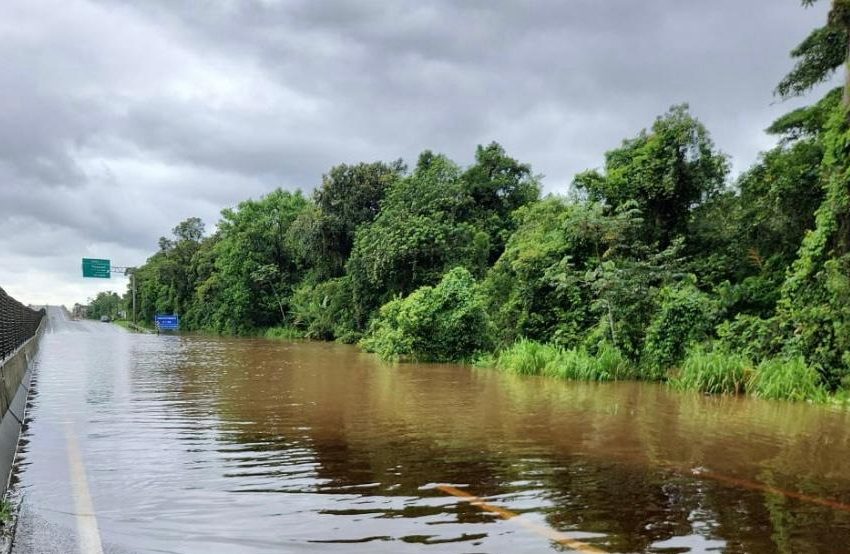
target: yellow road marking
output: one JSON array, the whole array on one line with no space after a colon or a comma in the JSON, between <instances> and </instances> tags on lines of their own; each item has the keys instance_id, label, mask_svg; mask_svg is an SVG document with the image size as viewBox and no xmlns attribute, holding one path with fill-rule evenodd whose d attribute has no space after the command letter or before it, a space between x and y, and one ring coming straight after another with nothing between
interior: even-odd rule
<instances>
[{"instance_id":1,"label":"yellow road marking","mask_svg":"<svg viewBox=\"0 0 850 554\"><path fill-rule=\"evenodd\" d=\"M728 476L705 470L699 471L692 471L692 475L699 478L711 479L731 486L783 496L814 504L831 508L837 510L850 512L850 505L834 500L811 496L803 493L782 489L768 485L743 479Z\"/></svg>"},{"instance_id":2,"label":"yellow road marking","mask_svg":"<svg viewBox=\"0 0 850 554\"><path fill-rule=\"evenodd\" d=\"M443 492L452 495L481 509L495 514L504 519L509 520L548 539L582 554L606 554L606 552L586 543L574 539L565 534L545 526L534 523L514 512L485 502L480 498L450 485L438 485L437 488Z\"/></svg>"},{"instance_id":3,"label":"yellow road marking","mask_svg":"<svg viewBox=\"0 0 850 554\"><path fill-rule=\"evenodd\" d=\"M85 470L75 432L71 423L66 424L66 438L72 489L74 501L80 551L84 554L103 554L97 521L86 477Z\"/></svg>"}]
</instances>

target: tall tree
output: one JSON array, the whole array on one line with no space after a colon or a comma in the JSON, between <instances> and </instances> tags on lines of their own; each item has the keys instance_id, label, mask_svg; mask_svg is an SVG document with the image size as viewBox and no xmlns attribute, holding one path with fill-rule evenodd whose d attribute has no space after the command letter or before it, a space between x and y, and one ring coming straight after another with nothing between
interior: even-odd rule
<instances>
[{"instance_id":1,"label":"tall tree","mask_svg":"<svg viewBox=\"0 0 850 554\"><path fill-rule=\"evenodd\" d=\"M805 236L799 256L783 286L779 307L780 320L789 338L788 345L804 354L809 362L819 369L825 381L833 387L850 379L850 154L847 147L850 142L850 70L846 69L843 102L834 112L824 134L825 153L821 171L821 185L824 190L824 199L817 211L815 229ZM826 79L842 65L847 66L850 40L850 0L833 0L826 25L814 31L792 55L801 59L779 86L778 93L802 94ZM803 0L804 6L812 5L815 0Z\"/></svg>"},{"instance_id":2,"label":"tall tree","mask_svg":"<svg viewBox=\"0 0 850 554\"><path fill-rule=\"evenodd\" d=\"M190 217L173 228L171 237L159 237L159 251L148 259L146 263L136 271L134 278L137 289L138 313L142 321L150 321L156 313L167 313L184 314L192 305L197 280L192 259L202 244L205 226L198 217Z\"/></svg>"},{"instance_id":3,"label":"tall tree","mask_svg":"<svg viewBox=\"0 0 850 554\"><path fill-rule=\"evenodd\" d=\"M361 163L353 165L341 164L333 167L323 177L321 186L314 192L314 208L305 210L292 227L292 240L306 264L315 269L319 279L326 279L342 275L345 263L350 255L354 244L355 231L360 226L372 222L379 214L386 192L406 171L401 159L389 164L381 162Z\"/></svg>"},{"instance_id":4,"label":"tall tree","mask_svg":"<svg viewBox=\"0 0 850 554\"><path fill-rule=\"evenodd\" d=\"M635 138L625 140L621 147L606 153L604 174L594 170L577 175L575 185L586 192L592 200L603 201L615 209L631 201L635 201L644 215L647 237L650 241L658 241L661 247L667 247L675 237L685 233L691 210L721 190L728 172L728 162L726 156L716 150L705 127L689 113L687 105L678 105L656 120L650 131L643 130Z\"/></svg>"},{"instance_id":5,"label":"tall tree","mask_svg":"<svg viewBox=\"0 0 850 554\"><path fill-rule=\"evenodd\" d=\"M464 215L469 214L472 201L461 178L462 172L457 165L444 156L427 151L421 154L414 172L394 185L385 198L381 212L371 224L361 226L356 235L353 251L346 268L351 277L358 308L358 319L361 326L378 306L399 294L406 295L422 285L432 285L438 282L444 272L455 266L462 266L481 274L489 251L489 242L487 234L474 226Z\"/></svg>"},{"instance_id":6,"label":"tall tree","mask_svg":"<svg viewBox=\"0 0 850 554\"><path fill-rule=\"evenodd\" d=\"M477 145L474 164L466 169L462 176L462 180L467 191L471 198L469 219L475 221L477 226L487 232L490 240L489 264L495 262L503 251L508 237L516 228L514 219L510 215L517 209L539 199L540 187L538 180L532 173L531 166L508 156L503 147L495 141L486 146Z\"/></svg>"},{"instance_id":7,"label":"tall tree","mask_svg":"<svg viewBox=\"0 0 850 554\"><path fill-rule=\"evenodd\" d=\"M792 57L798 59L793 69L778 85L776 91L783 98L804 94L816 85L828 80L840 66L847 66L850 49L850 0L833 0L825 25L815 30L791 52ZM843 99L845 105L850 105L850 71L845 71L845 81ZM802 0L802 4L807 7L814 5L819 0Z\"/></svg>"},{"instance_id":8,"label":"tall tree","mask_svg":"<svg viewBox=\"0 0 850 554\"><path fill-rule=\"evenodd\" d=\"M288 316L288 300L292 288L301 276L291 246L288 241L289 229L293 222L309 204L299 191L294 193L278 189L258 200L243 201L234 209L223 209L219 229L219 239L215 247L215 257L217 296L217 307L213 318L218 329L235 332L285 323Z\"/></svg>"}]
</instances>

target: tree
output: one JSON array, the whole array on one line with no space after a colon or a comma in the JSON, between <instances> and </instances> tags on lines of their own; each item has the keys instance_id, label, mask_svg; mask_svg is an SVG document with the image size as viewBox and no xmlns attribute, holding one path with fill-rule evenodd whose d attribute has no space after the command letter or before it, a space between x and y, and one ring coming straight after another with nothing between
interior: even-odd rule
<instances>
[{"instance_id":1,"label":"tree","mask_svg":"<svg viewBox=\"0 0 850 554\"><path fill-rule=\"evenodd\" d=\"M138 305L138 312L142 321L151 321L157 313L168 313L183 314L191 309L197 278L192 260L202 245L205 226L199 218L193 217L183 221L172 229L172 238L162 237L158 240L159 251L137 270L134 278L136 282ZM132 297L128 295L127 302L132 302Z\"/></svg>"},{"instance_id":2,"label":"tree","mask_svg":"<svg viewBox=\"0 0 850 554\"><path fill-rule=\"evenodd\" d=\"M404 173L406 169L400 159L390 164L379 162L350 165L343 164L335 166L323 177L321 185L314 193L315 208L304 211L294 224L292 240L306 264L315 269L318 278L323 279L340 276L353 247L356 229L360 226L372 222L379 214L382 202L388 190Z\"/></svg>"},{"instance_id":3,"label":"tree","mask_svg":"<svg viewBox=\"0 0 850 554\"><path fill-rule=\"evenodd\" d=\"M832 0L832 5L825 26L816 29L799 45L790 54L799 60L790 73L777 86L776 93L784 98L803 94L816 85L828 80L840 66L847 64L848 49L850 45L850 0ZM850 72L846 72L843 100L844 105L850 104ZM818 0L803 0L802 4L807 7L812 5Z\"/></svg>"},{"instance_id":4,"label":"tree","mask_svg":"<svg viewBox=\"0 0 850 554\"><path fill-rule=\"evenodd\" d=\"M491 264L501 255L508 237L515 228L514 220L511 216L514 211L539 199L540 187L538 180L532 173L530 165L521 163L507 155L503 147L494 141L485 147L480 145L476 148L475 163L465 170L461 178L467 191L471 198L470 213L466 218L487 233L490 241L490 251L487 262Z\"/></svg>"},{"instance_id":5,"label":"tree","mask_svg":"<svg viewBox=\"0 0 850 554\"><path fill-rule=\"evenodd\" d=\"M294 193L278 189L259 199L241 202L236 208L223 210L219 228L219 237L215 247L215 270L214 281L216 306L212 318L215 329L235 332L243 332L254 328L278 325L287 322L288 301L292 288L301 279L301 272L288 239L290 226L308 206L308 202L299 191Z\"/></svg>"},{"instance_id":6,"label":"tree","mask_svg":"<svg viewBox=\"0 0 850 554\"><path fill-rule=\"evenodd\" d=\"M463 218L469 212L472 199L463 186L460 168L446 157L426 151L420 157L416 168L411 175L397 182L388 192L379 215L372 223L361 226L356 233L354 247L346 268L351 277L359 325L363 326L376 308L397 295L405 295L424 285L432 285L438 282L445 271L454 266L463 266L480 275L483 271L489 251L488 235Z\"/></svg>"},{"instance_id":7,"label":"tree","mask_svg":"<svg viewBox=\"0 0 850 554\"><path fill-rule=\"evenodd\" d=\"M620 148L607 152L605 156L605 172L589 171L578 175L574 183L577 188L586 192L591 200L603 201L615 209L629 201L635 201L645 217L645 228L649 242L658 241L663 249L676 237L686 233L688 220L692 210L722 190L728 170L727 157L716 150L705 127L689 113L687 105L675 106L655 121L650 132L643 130L633 139L625 140Z\"/></svg>"},{"instance_id":8,"label":"tree","mask_svg":"<svg viewBox=\"0 0 850 554\"><path fill-rule=\"evenodd\" d=\"M98 293L96 297L90 302L87 313L87 317L91 319L100 319L103 315L113 319L117 317L119 310L124 306L121 298L117 293L110 291Z\"/></svg>"},{"instance_id":9,"label":"tree","mask_svg":"<svg viewBox=\"0 0 850 554\"><path fill-rule=\"evenodd\" d=\"M594 322L590 313L591 291L585 277L588 269L598 263L614 238L611 232L614 221L604 215L602 205L570 202L561 198L551 197L519 209L515 214L517 230L508 240L504 253L489 271L482 284L500 344L507 345L522 337L544 342L551 341L568 346L574 346Z\"/></svg>"},{"instance_id":10,"label":"tree","mask_svg":"<svg viewBox=\"0 0 850 554\"><path fill-rule=\"evenodd\" d=\"M434 361L462 361L490 347L490 325L484 302L478 285L469 271L460 267L449 270L435 287L425 286L418 289L407 297L393 300L381 307L379 315L373 322L368 334L361 343L367 351L378 353L383 358L389 360Z\"/></svg>"},{"instance_id":11,"label":"tree","mask_svg":"<svg viewBox=\"0 0 850 554\"><path fill-rule=\"evenodd\" d=\"M814 230L806 234L799 255L782 288L778 317L788 340L788 348L805 356L807 361L818 369L827 386L836 387L850 376L850 185L850 154L846 146L850 141L850 122L847 117L850 106L850 71L845 71L845 88L842 105L833 112L823 136L825 150L821 171L821 181L825 196L816 213ZM833 0L826 27L832 34L843 32L843 56L836 45L828 49L824 38L826 31L820 32L818 41L803 51L802 59L786 80L794 84L789 90L800 94L826 78L840 65L848 63L848 30L850 26L850 0ZM811 5L815 0L805 0L803 5Z\"/></svg>"}]
</instances>

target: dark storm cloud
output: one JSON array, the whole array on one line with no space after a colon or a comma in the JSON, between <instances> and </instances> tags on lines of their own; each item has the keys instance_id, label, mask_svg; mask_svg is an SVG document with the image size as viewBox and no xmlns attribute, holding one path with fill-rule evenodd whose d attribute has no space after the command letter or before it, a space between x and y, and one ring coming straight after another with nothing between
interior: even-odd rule
<instances>
[{"instance_id":1,"label":"dark storm cloud","mask_svg":"<svg viewBox=\"0 0 850 554\"><path fill-rule=\"evenodd\" d=\"M733 156L735 171L743 170L773 140L761 133L771 120L797 103L776 104L771 90L791 65L786 52L823 20L826 4L804 11L797 0L769 0L694 2L572 0L568 2L422 2L223 0L211 2L72 0L15 0L4 4L0 27L0 249L12 269L0 270L0 285L39 301L70 301L95 289L77 279L80 255L99 255L139 264L177 221L197 214L213 225L221 208L278 187L311 189L333 163L404 157L410 163L423 148L443 151L463 164L470 160L476 144L495 140L546 177L547 191L566 191L575 172L601 164L603 152L647 125L672 104L687 101L712 132L719 147Z\"/></svg>"},{"instance_id":2,"label":"dark storm cloud","mask_svg":"<svg viewBox=\"0 0 850 554\"><path fill-rule=\"evenodd\" d=\"M143 13L180 36L207 49L259 63L270 80L301 94L324 101L323 121L333 120L333 134L363 144L362 150L382 157L411 156L423 148L435 148L467 160L475 142L502 140L548 175L548 189L563 190L577 169L598 164L603 151L644 126L673 103L688 101L714 132L720 146L733 154L739 171L768 143L760 130L785 107L771 107L773 86L790 66L786 52L823 18L822 10L803 10L796 1L640 2L581 0L530 4L513 2L431 2L422 4L359 2L218 2L211 9L176 8L169 2L143 4ZM539 119L540 112L548 115L537 129L525 128L522 142L502 132L516 129L517 122ZM574 138L566 144L552 139ZM343 146L339 159L348 159Z\"/></svg>"}]
</instances>

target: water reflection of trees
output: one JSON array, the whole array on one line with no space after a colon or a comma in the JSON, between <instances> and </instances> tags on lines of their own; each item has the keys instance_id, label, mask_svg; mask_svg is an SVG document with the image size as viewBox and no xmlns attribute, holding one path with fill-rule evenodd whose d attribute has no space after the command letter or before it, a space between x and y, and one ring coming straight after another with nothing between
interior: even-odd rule
<instances>
[{"instance_id":1,"label":"water reflection of trees","mask_svg":"<svg viewBox=\"0 0 850 554\"><path fill-rule=\"evenodd\" d=\"M349 347L307 344L297 347L239 348L221 368L217 405L221 426L238 428L232 440L257 444L275 437L285 457L287 445L301 444L313 453L314 491L333 493L365 485L364 494L417 497L442 494L420 488L438 482L468 485L474 494L495 498L515 510L542 511L552 527L605 534L608 547L618 551L644 551L656 542L700 532L725 541L730 551L763 552L833 551L850 537L850 514L694 477L688 469L704 467L713 471L818 496L850 500L850 436L846 414L813 406L671 393L662 386L633 384L587 385L514 377L450 366L385 366ZM485 521L494 517L463 506L457 514L471 521ZM445 509L438 507L406 507L412 511Z\"/></svg>"}]
</instances>

